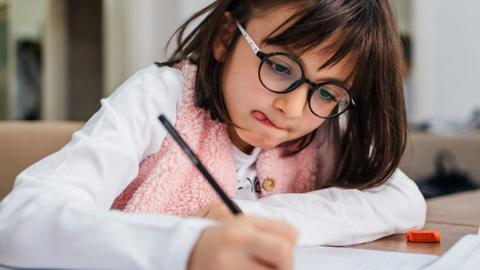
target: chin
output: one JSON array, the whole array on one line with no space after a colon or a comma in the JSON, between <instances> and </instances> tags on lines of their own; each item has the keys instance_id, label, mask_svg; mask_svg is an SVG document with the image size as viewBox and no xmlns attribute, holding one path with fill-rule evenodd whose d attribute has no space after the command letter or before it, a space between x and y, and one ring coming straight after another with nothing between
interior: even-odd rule
<instances>
[{"instance_id":1,"label":"chin","mask_svg":"<svg viewBox=\"0 0 480 270\"><path fill-rule=\"evenodd\" d=\"M241 140L254 147L263 149L265 150L273 148L281 144L285 140L281 140L281 138L273 136L268 136L268 134L264 134L264 135L256 133L246 132L239 132L238 134Z\"/></svg>"},{"instance_id":2,"label":"chin","mask_svg":"<svg viewBox=\"0 0 480 270\"><path fill-rule=\"evenodd\" d=\"M269 140L264 138L260 140L257 140L251 143L252 146L260 148L264 150L272 149L273 148L279 145L281 143L277 143L271 140Z\"/></svg>"}]
</instances>

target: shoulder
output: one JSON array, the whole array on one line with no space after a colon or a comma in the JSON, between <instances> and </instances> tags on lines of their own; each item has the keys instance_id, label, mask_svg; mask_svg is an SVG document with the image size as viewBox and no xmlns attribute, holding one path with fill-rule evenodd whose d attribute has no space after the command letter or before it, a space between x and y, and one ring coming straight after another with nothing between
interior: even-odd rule
<instances>
[{"instance_id":1,"label":"shoulder","mask_svg":"<svg viewBox=\"0 0 480 270\"><path fill-rule=\"evenodd\" d=\"M156 92L160 91L177 92L182 90L184 78L180 70L168 66L164 66L160 67L154 64L153 64L141 70L140 70L135 73L123 84L119 88L119 90L126 87L140 89L144 91L152 91Z\"/></svg>"},{"instance_id":2,"label":"shoulder","mask_svg":"<svg viewBox=\"0 0 480 270\"><path fill-rule=\"evenodd\" d=\"M122 103L126 102L130 103L134 102L138 105L148 103L163 103L167 102L171 104L178 104L181 98L184 81L182 73L179 69L166 66L160 67L154 64L151 65L135 73L121 85L119 86L111 96L106 99L110 102L115 103L118 101Z\"/></svg>"},{"instance_id":3,"label":"shoulder","mask_svg":"<svg viewBox=\"0 0 480 270\"><path fill-rule=\"evenodd\" d=\"M171 85L183 85L183 77L182 72L178 69L168 66L160 66L153 64L135 73L132 77L139 79L146 83L157 83Z\"/></svg>"}]
</instances>

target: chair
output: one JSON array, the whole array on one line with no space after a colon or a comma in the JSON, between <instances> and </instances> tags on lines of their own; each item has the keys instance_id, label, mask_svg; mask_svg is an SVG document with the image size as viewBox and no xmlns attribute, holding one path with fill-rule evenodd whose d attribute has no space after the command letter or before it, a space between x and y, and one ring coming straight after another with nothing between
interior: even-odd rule
<instances>
[{"instance_id":1,"label":"chair","mask_svg":"<svg viewBox=\"0 0 480 270\"><path fill-rule=\"evenodd\" d=\"M73 133L82 127L84 123L80 122L42 122L44 121L34 122L0 121L0 200L12 189L14 181L17 175L26 168L37 161L57 151L70 140Z\"/></svg>"}]
</instances>

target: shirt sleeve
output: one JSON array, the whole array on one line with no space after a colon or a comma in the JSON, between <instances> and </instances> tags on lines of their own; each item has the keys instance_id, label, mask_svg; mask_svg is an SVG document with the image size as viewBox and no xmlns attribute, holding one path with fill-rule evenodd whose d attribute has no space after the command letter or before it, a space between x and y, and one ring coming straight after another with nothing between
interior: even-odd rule
<instances>
[{"instance_id":1,"label":"shirt sleeve","mask_svg":"<svg viewBox=\"0 0 480 270\"><path fill-rule=\"evenodd\" d=\"M74 134L71 141L58 152L45 158L23 171L16 179L13 191L0 203L0 265L28 268L81 269L186 269L189 254L201 231L207 226L211 225L212 221L191 218L185 219L173 216L134 214L109 209L113 201L137 175L140 162L147 156L158 151L167 133L156 117L163 112L174 123L180 101L183 81L180 71L170 68L152 66L135 74L128 80L110 97L101 101L102 107L86 124L83 128Z\"/></svg>"},{"instance_id":2,"label":"shirt sleeve","mask_svg":"<svg viewBox=\"0 0 480 270\"><path fill-rule=\"evenodd\" d=\"M249 214L281 219L295 226L300 234L298 246L329 245L339 246L357 244L375 240L382 237L403 232L408 229L424 227L426 212L426 203L416 184L407 176L401 170L397 169L390 179L384 184L378 187L365 190L333 188L328 188L301 194L278 194L263 198L257 201L238 200L237 203L244 212Z\"/></svg>"}]
</instances>

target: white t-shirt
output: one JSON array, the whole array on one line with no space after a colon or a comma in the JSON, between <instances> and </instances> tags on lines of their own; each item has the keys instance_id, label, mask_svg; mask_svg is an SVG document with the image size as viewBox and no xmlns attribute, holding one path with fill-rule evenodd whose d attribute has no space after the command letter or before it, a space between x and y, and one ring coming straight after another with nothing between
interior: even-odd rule
<instances>
[{"instance_id":1,"label":"white t-shirt","mask_svg":"<svg viewBox=\"0 0 480 270\"><path fill-rule=\"evenodd\" d=\"M256 200L260 191L259 186L259 182L257 176L256 166L256 161L261 151L261 148L254 148L251 154L247 154L238 149L236 146L232 145L232 153L237 176L237 190L235 196L236 199L252 200Z\"/></svg>"},{"instance_id":2,"label":"white t-shirt","mask_svg":"<svg viewBox=\"0 0 480 270\"><path fill-rule=\"evenodd\" d=\"M153 65L134 75L117 89L111 96L101 101L101 108L80 131L74 133L72 140L59 151L32 165L17 177L13 191L0 204L0 264L25 268L84 269L185 269L191 250L203 229L215 223L209 220L153 214L132 214L110 209L113 201L137 175L140 162L146 157L158 151L167 133L156 117L163 112L174 123L182 95L183 77L179 70L167 67L159 68ZM302 194L279 194L256 200L234 200L245 213L281 219L292 224L299 232L298 246L321 245L349 245L373 240L394 233L400 233L407 229L422 227L425 221L426 204L414 182L399 170L381 187L365 190L329 188ZM240 175L251 177L251 163Z\"/></svg>"}]
</instances>

